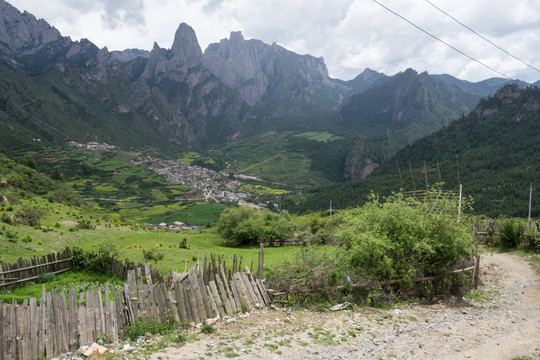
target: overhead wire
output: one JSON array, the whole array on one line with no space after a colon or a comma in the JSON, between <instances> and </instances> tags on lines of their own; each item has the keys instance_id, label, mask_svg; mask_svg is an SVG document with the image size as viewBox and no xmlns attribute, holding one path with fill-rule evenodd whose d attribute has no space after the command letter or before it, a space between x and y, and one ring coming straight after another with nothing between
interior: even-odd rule
<instances>
[{"instance_id":1,"label":"overhead wire","mask_svg":"<svg viewBox=\"0 0 540 360\"><path fill-rule=\"evenodd\" d=\"M525 65L538 72L540 72L540 70L527 62L512 54L508 51L482 35L473 29L463 23L428 0L424 0L429 4L439 11L453 20L482 39L489 43L498 49L502 51L513 58L519 61Z\"/></svg>"},{"instance_id":2,"label":"overhead wire","mask_svg":"<svg viewBox=\"0 0 540 360\"><path fill-rule=\"evenodd\" d=\"M371 0L385 9L408 23L429 36L449 47L455 51L475 62L500 75L512 81L517 81L509 76L501 72L479 60L471 56L459 49L429 32L421 27L417 25L403 16L382 4L376 0Z\"/></svg>"}]
</instances>

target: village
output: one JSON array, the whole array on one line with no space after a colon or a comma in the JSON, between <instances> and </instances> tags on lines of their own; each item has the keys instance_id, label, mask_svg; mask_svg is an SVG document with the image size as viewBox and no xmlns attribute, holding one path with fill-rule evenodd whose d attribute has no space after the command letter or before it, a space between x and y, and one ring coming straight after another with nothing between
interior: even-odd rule
<instances>
[{"instance_id":1,"label":"village","mask_svg":"<svg viewBox=\"0 0 540 360\"><path fill-rule=\"evenodd\" d=\"M186 185L196 190L194 198L193 195L187 197L177 196L176 201L184 201L202 200L217 203L225 203L249 207L260 210L268 206L264 203L254 203L249 201L252 195L239 191L235 191L243 185L240 180L263 181L259 177L242 174L234 174L224 171L216 171L199 166L170 160L165 160L139 154L136 159L129 162L133 165L145 167L173 183ZM118 150L116 146L105 143L91 142L84 144L71 141L70 146L91 151L113 151ZM166 230L178 232L186 230L197 230L197 227L190 226L178 221L171 224L163 223L152 226L157 229Z\"/></svg>"},{"instance_id":2,"label":"village","mask_svg":"<svg viewBox=\"0 0 540 360\"><path fill-rule=\"evenodd\" d=\"M257 204L247 201L250 197L250 194L234 191L241 186L241 182L230 178L229 172L219 172L199 166L169 160L165 160L154 158L148 156L143 158L139 157L135 160L131 161L132 165L143 166L162 176L173 183L184 184L201 191L204 196L204 199L213 201L217 203L229 203L251 207L257 209L262 209L266 204ZM249 178L249 180L261 180L258 178L245 175L239 178Z\"/></svg>"}]
</instances>

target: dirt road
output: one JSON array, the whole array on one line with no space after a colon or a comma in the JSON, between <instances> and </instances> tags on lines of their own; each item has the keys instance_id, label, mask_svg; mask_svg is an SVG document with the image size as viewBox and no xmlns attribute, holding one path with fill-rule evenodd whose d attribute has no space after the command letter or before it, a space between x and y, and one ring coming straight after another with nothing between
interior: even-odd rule
<instances>
[{"instance_id":1,"label":"dirt road","mask_svg":"<svg viewBox=\"0 0 540 360\"><path fill-rule=\"evenodd\" d=\"M208 335L199 335L197 340L180 347L170 347L161 352L150 355L152 360L177 359L313 359L511 359L518 356L527 356L540 360L540 275L524 258L509 254L484 254L482 259L480 288L471 296L426 306L417 304L400 305L391 310L364 308L334 312L316 312L289 309L263 310L216 324L216 333Z\"/></svg>"}]
</instances>

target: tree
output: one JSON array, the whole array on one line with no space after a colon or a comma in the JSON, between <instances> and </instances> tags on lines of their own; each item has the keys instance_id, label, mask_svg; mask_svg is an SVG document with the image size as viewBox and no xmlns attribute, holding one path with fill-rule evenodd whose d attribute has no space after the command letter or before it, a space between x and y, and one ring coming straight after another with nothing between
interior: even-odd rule
<instances>
[{"instance_id":1,"label":"tree","mask_svg":"<svg viewBox=\"0 0 540 360\"><path fill-rule=\"evenodd\" d=\"M288 214L277 214L267 210L261 211L257 211L251 208L242 206L240 207L226 209L221 215L217 225L218 233L225 239L231 241L236 245L253 245L265 241L274 244L291 236L293 227L293 224Z\"/></svg>"},{"instance_id":2,"label":"tree","mask_svg":"<svg viewBox=\"0 0 540 360\"><path fill-rule=\"evenodd\" d=\"M58 166L55 166L52 171L50 177L54 180L61 181L65 180L63 178L62 172L61 174L60 170Z\"/></svg>"},{"instance_id":3,"label":"tree","mask_svg":"<svg viewBox=\"0 0 540 360\"><path fill-rule=\"evenodd\" d=\"M449 271L460 259L472 257L474 241L465 225L457 222L457 199L452 196L447 196L436 190L427 195L424 203L410 198L405 199L400 195L391 196L385 203L380 203L377 198L372 197L371 201L361 208L349 212L345 217L338 235L348 252L350 264L358 277L371 280L398 280L403 281L420 276L436 276L449 277Z\"/></svg>"}]
</instances>

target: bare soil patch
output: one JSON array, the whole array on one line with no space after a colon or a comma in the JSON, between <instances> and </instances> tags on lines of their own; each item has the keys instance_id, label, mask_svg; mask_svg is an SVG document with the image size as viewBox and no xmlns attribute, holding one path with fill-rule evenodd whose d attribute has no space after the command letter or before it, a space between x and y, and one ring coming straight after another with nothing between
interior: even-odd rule
<instances>
[{"instance_id":1,"label":"bare soil patch","mask_svg":"<svg viewBox=\"0 0 540 360\"><path fill-rule=\"evenodd\" d=\"M481 287L471 295L461 299L454 298L430 305L410 304L401 304L390 310L363 308L333 312L317 312L281 308L255 311L215 325L216 332L208 335L200 334L197 340L180 347L169 347L150 356L151 360L180 359L324 359L509 359L519 356L527 356L540 359L540 275L523 257L504 253L484 254L481 264Z\"/></svg>"}]
</instances>

